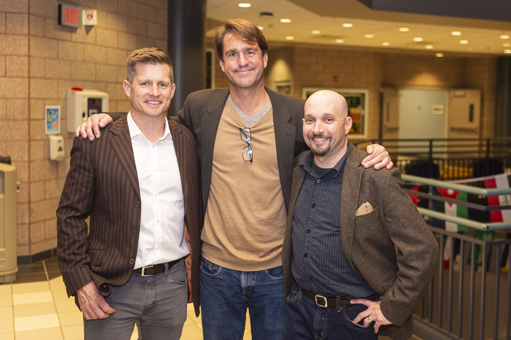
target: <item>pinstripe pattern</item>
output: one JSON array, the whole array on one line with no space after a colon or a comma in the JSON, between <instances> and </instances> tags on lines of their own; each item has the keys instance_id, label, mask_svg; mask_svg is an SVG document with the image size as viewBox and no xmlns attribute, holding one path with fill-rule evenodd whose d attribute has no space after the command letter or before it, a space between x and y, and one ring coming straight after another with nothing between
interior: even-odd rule
<instances>
[{"instance_id":1,"label":"pinstripe pattern","mask_svg":"<svg viewBox=\"0 0 511 340\"><path fill-rule=\"evenodd\" d=\"M57 212L58 234L58 258L68 295L74 295L78 289L93 279L97 287L105 283L121 285L128 281L132 274L136 257L141 215L141 205L137 174L126 117L125 116L103 129L101 138L93 142L80 138L75 138L71 155L71 164ZM190 131L173 121L169 121L169 126L173 139L181 175L185 206L185 220L190 237L192 257L192 292L197 313L199 302L198 279L200 259L200 240L199 235L200 215L200 195L198 161L195 139ZM90 215L91 228L88 237L85 218Z\"/></svg>"},{"instance_id":2,"label":"pinstripe pattern","mask_svg":"<svg viewBox=\"0 0 511 340\"><path fill-rule=\"evenodd\" d=\"M381 309L385 317L394 324L381 327L382 333L394 339L409 339L413 333L413 321L411 315L416 305L423 295L431 280L438 261L438 245L431 232L409 197L402 189L402 180L398 169L384 170L364 169L360 163L367 154L351 145L344 169L340 209L340 232L343 253L355 271L365 279L372 289L382 296ZM291 260L293 255L292 234L292 222L295 206L304 178L304 173L296 166L293 172L291 199L283 251L283 265L285 280L286 297L289 294L293 280L291 269ZM370 202L374 209L372 213L356 217L356 209L365 202Z\"/></svg>"}]
</instances>

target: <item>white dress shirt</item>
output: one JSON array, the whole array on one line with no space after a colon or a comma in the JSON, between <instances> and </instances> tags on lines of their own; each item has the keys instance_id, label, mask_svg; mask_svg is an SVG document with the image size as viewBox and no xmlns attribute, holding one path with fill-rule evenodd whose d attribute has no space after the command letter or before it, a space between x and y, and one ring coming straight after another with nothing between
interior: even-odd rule
<instances>
[{"instance_id":1,"label":"white dress shirt","mask_svg":"<svg viewBox=\"0 0 511 340\"><path fill-rule=\"evenodd\" d=\"M137 171L139 185L141 197L141 223L135 269L146 266L163 263L182 258L190 253L184 237L184 205L182 185L173 140L165 117L165 130L163 136L153 144L143 134L134 121L130 113L128 113L128 123Z\"/></svg>"}]
</instances>

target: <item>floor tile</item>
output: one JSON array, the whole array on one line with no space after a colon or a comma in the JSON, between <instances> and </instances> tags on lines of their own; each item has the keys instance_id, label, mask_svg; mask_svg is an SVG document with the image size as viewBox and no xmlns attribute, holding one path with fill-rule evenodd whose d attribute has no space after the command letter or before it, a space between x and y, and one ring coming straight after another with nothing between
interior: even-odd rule
<instances>
[{"instance_id":1,"label":"floor tile","mask_svg":"<svg viewBox=\"0 0 511 340\"><path fill-rule=\"evenodd\" d=\"M31 304L38 303L51 302L54 300L50 291L45 291L47 292L40 292L26 293L14 294L13 297L13 303L16 307L16 305Z\"/></svg>"},{"instance_id":2,"label":"floor tile","mask_svg":"<svg viewBox=\"0 0 511 340\"><path fill-rule=\"evenodd\" d=\"M15 340L15 338L14 333L6 333L2 334L2 340Z\"/></svg>"},{"instance_id":3,"label":"floor tile","mask_svg":"<svg viewBox=\"0 0 511 340\"><path fill-rule=\"evenodd\" d=\"M73 325L71 326L63 326L62 328L62 332L64 336L64 340L83 340L84 336L83 325Z\"/></svg>"},{"instance_id":4,"label":"floor tile","mask_svg":"<svg viewBox=\"0 0 511 340\"><path fill-rule=\"evenodd\" d=\"M36 340L34 339L41 340L63 340L62 332L59 326L55 328L42 329L34 330L30 331L16 332L16 340Z\"/></svg>"},{"instance_id":5,"label":"floor tile","mask_svg":"<svg viewBox=\"0 0 511 340\"><path fill-rule=\"evenodd\" d=\"M16 333L25 331L34 330L45 329L49 328L60 327L59 321L56 313L52 314L33 316L16 318L14 319L15 329Z\"/></svg>"},{"instance_id":6,"label":"floor tile","mask_svg":"<svg viewBox=\"0 0 511 340\"><path fill-rule=\"evenodd\" d=\"M2 334L2 338L4 333L13 333L14 331L14 320L12 316L11 318L1 319L0 320L0 334Z\"/></svg>"},{"instance_id":7,"label":"floor tile","mask_svg":"<svg viewBox=\"0 0 511 340\"><path fill-rule=\"evenodd\" d=\"M54 302L58 313L79 311L77 310L79 310L75 303L74 299L69 299L65 300L61 300L59 301L55 300Z\"/></svg>"},{"instance_id":8,"label":"floor tile","mask_svg":"<svg viewBox=\"0 0 511 340\"><path fill-rule=\"evenodd\" d=\"M83 316L82 312L78 311L72 312L57 313L60 321L61 326L82 325L83 325Z\"/></svg>"},{"instance_id":9,"label":"floor tile","mask_svg":"<svg viewBox=\"0 0 511 340\"><path fill-rule=\"evenodd\" d=\"M8 295L0 295L0 307L3 307L12 306L12 295L10 294Z\"/></svg>"},{"instance_id":10,"label":"floor tile","mask_svg":"<svg viewBox=\"0 0 511 340\"><path fill-rule=\"evenodd\" d=\"M12 318L13 316L13 310L12 306L0 306L0 319Z\"/></svg>"},{"instance_id":11,"label":"floor tile","mask_svg":"<svg viewBox=\"0 0 511 340\"><path fill-rule=\"evenodd\" d=\"M27 283L13 284L13 293L14 295L18 294L22 294L39 292L43 292L50 291L49 285L47 281L43 281L41 282L33 282Z\"/></svg>"},{"instance_id":12,"label":"floor tile","mask_svg":"<svg viewBox=\"0 0 511 340\"><path fill-rule=\"evenodd\" d=\"M74 297L69 298L65 290L52 290L53 299L56 301L64 301L69 299L73 301L74 301Z\"/></svg>"},{"instance_id":13,"label":"floor tile","mask_svg":"<svg viewBox=\"0 0 511 340\"><path fill-rule=\"evenodd\" d=\"M34 316L43 315L56 314L55 307L53 301L49 302L29 304L15 305L14 308L14 317L16 318Z\"/></svg>"},{"instance_id":14,"label":"floor tile","mask_svg":"<svg viewBox=\"0 0 511 340\"><path fill-rule=\"evenodd\" d=\"M9 295L13 292L11 291L12 289L11 284L0 284L0 298L5 295Z\"/></svg>"},{"instance_id":15,"label":"floor tile","mask_svg":"<svg viewBox=\"0 0 511 340\"><path fill-rule=\"evenodd\" d=\"M186 325L183 327L183 331L181 339L186 340L202 340L203 338L202 331L197 325L193 324L191 325Z\"/></svg>"}]
</instances>

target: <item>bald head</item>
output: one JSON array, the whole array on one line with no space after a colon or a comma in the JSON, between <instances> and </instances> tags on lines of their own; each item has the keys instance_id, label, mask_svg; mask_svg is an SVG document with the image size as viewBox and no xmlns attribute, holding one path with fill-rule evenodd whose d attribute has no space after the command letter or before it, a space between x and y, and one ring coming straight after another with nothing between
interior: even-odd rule
<instances>
[{"instance_id":1,"label":"bald head","mask_svg":"<svg viewBox=\"0 0 511 340\"><path fill-rule=\"evenodd\" d=\"M303 136L306 143L309 147L314 155L314 160L317 165L325 168L334 167L346 152L348 140L347 136L352 127L352 119L348 115L348 107L345 98L341 95L333 91L324 90L313 93L306 101L304 109L305 116L304 117Z\"/></svg>"},{"instance_id":2,"label":"bald head","mask_svg":"<svg viewBox=\"0 0 511 340\"><path fill-rule=\"evenodd\" d=\"M313 107L321 106L325 107L325 106L329 107L332 113L336 113L345 118L348 116L348 108L347 103L344 97L338 93L330 90L322 90L314 93L308 98L305 104L305 113L307 112L307 108L311 109Z\"/></svg>"}]
</instances>

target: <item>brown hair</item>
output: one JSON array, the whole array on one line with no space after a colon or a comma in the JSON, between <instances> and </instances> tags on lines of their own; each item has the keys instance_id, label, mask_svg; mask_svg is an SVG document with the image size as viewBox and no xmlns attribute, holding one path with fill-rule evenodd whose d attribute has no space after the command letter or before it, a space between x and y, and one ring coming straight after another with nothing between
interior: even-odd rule
<instances>
[{"instance_id":1,"label":"brown hair","mask_svg":"<svg viewBox=\"0 0 511 340\"><path fill-rule=\"evenodd\" d=\"M218 58L223 61L223 52L224 46L223 41L226 34L230 33L246 42L250 44L258 44L263 56L268 52L268 45L263 34L259 28L248 20L242 19L233 19L225 22L224 25L219 27L215 35L215 42Z\"/></svg>"},{"instance_id":2,"label":"brown hair","mask_svg":"<svg viewBox=\"0 0 511 340\"><path fill-rule=\"evenodd\" d=\"M136 69L135 68L137 64L165 64L169 66L170 70L170 77L171 83L174 83L173 70L171 59L169 53L161 49L152 47L150 48L143 48L135 50L129 55L126 61L127 69L127 80L131 84L136 73Z\"/></svg>"}]
</instances>

